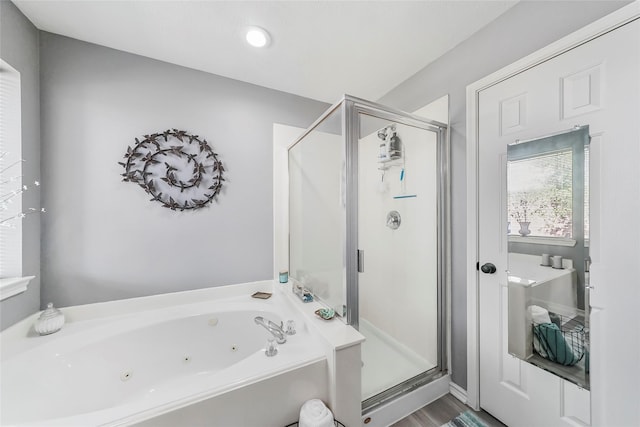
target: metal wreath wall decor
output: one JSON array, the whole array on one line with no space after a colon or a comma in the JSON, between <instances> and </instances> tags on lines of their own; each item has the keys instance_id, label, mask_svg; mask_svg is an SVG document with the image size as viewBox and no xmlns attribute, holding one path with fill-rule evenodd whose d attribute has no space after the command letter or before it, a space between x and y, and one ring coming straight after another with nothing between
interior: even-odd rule
<instances>
[{"instance_id":1,"label":"metal wreath wall decor","mask_svg":"<svg viewBox=\"0 0 640 427\"><path fill-rule=\"evenodd\" d=\"M150 201L158 201L166 208L179 211L201 209L217 197L222 188L224 168L217 155L205 139L200 139L198 135L190 135L185 131L174 129L143 136L142 140L135 138L135 146L129 146L124 156L127 162L118 162L126 171L121 174L124 182L130 182L138 185L153 197Z\"/></svg>"}]
</instances>

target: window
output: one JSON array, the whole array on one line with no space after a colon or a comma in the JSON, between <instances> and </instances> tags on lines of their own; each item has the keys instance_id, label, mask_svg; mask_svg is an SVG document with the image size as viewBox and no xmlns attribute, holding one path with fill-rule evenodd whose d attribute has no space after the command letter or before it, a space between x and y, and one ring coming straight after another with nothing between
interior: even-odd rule
<instances>
[{"instance_id":1,"label":"window","mask_svg":"<svg viewBox=\"0 0 640 427\"><path fill-rule=\"evenodd\" d=\"M507 170L509 186L508 193L508 219L510 223L510 234L518 234L522 228L521 223L526 223L531 236L572 238L573 188L572 159L572 149L567 149L507 162Z\"/></svg>"},{"instance_id":2,"label":"window","mask_svg":"<svg viewBox=\"0 0 640 427\"><path fill-rule=\"evenodd\" d=\"M507 146L507 190L506 195L507 215L506 220L509 226L509 244L536 244L562 246L588 246L589 226L589 125L584 125L543 137L522 141L517 141ZM526 250L523 246L518 250Z\"/></svg>"},{"instance_id":3,"label":"window","mask_svg":"<svg viewBox=\"0 0 640 427\"><path fill-rule=\"evenodd\" d=\"M0 232L0 301L23 292L27 289L29 282L34 276L22 277L22 224L21 220L23 216L22 197L23 193L21 147L22 147L20 74L4 61L0 60ZM37 211L35 208L28 211Z\"/></svg>"},{"instance_id":4,"label":"window","mask_svg":"<svg viewBox=\"0 0 640 427\"><path fill-rule=\"evenodd\" d=\"M0 195L0 278L17 277L22 276L22 228L19 216L22 211L22 204L21 125L20 74L6 62L0 60Z\"/></svg>"},{"instance_id":5,"label":"window","mask_svg":"<svg viewBox=\"0 0 640 427\"><path fill-rule=\"evenodd\" d=\"M589 166L590 152L589 145L585 145L584 150L584 214L584 233L585 245L589 246L588 245L589 238L590 234L590 223L589 219L590 215L590 187Z\"/></svg>"}]
</instances>

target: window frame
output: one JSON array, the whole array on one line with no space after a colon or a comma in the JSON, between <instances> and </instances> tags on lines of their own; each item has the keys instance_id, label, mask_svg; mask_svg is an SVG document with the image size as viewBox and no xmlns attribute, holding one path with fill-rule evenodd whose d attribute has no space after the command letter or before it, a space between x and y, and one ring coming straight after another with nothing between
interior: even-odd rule
<instances>
[{"instance_id":1,"label":"window frame","mask_svg":"<svg viewBox=\"0 0 640 427\"><path fill-rule=\"evenodd\" d=\"M22 167L22 128L21 77L19 72L4 60L0 59L0 111L0 153L6 153L0 161L0 196L4 201L12 200L8 210L1 210L0 220L10 218L23 212ZM0 301L26 291L28 284L36 276L23 276L22 218L18 217L9 221L11 226L0 226ZM10 195L16 190L16 195Z\"/></svg>"},{"instance_id":2,"label":"window frame","mask_svg":"<svg viewBox=\"0 0 640 427\"><path fill-rule=\"evenodd\" d=\"M580 241L584 241L585 232L584 228L585 214L584 210L585 202L585 154L585 144L581 134L585 127L588 136L588 126L576 127L571 130L548 136L524 141L518 141L508 146L507 161L515 161L538 157L546 154L571 150L572 156L572 229L571 238L551 236L530 236L524 237L516 235L508 235L508 242L543 245L575 247ZM508 206L507 207L507 217L509 217Z\"/></svg>"}]
</instances>

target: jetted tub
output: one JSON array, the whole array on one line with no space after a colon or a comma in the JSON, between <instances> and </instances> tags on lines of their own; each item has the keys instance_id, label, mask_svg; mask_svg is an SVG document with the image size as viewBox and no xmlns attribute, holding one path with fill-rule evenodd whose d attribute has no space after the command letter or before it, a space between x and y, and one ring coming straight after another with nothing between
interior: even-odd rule
<instances>
[{"instance_id":1,"label":"jetted tub","mask_svg":"<svg viewBox=\"0 0 640 427\"><path fill-rule=\"evenodd\" d=\"M63 308L67 322L61 331L47 336L38 336L32 328L38 313L2 332L1 399L0 425L76 426L149 424L160 425L176 423L170 416L164 420L163 414L179 414L182 425L261 426L284 425L297 419L297 412L304 401L311 398L327 399L327 367L325 349L311 332L304 318L282 294L267 300L249 298L255 290L270 290L271 281L264 282L103 303ZM277 356L265 357L264 350L269 333L254 321L254 316L262 316L277 323L291 319L295 321L297 332L280 345Z\"/></svg>"}]
</instances>

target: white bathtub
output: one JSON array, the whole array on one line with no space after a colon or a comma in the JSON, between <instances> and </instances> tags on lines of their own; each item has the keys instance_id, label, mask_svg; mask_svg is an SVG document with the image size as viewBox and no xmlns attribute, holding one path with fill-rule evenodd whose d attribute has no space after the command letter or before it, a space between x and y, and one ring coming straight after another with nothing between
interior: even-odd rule
<instances>
[{"instance_id":1,"label":"white bathtub","mask_svg":"<svg viewBox=\"0 0 640 427\"><path fill-rule=\"evenodd\" d=\"M162 414L178 413L183 425L283 425L296 420L296 412L306 399L318 397L327 400L327 375L326 348L310 330L307 318L294 308L291 300L277 294L267 301L248 297L255 290L264 290L270 282L250 284L73 307L62 309L68 321L60 332L40 337L32 330L35 315L2 332L1 401L0 424L58 426L130 425L147 421L151 425L173 424L171 416L163 421ZM259 315L277 322L293 319L297 325L297 334L288 337L275 357L265 357L264 349L269 333L253 321ZM286 382L290 387L271 396L264 392L273 386L269 381ZM204 404L216 408L215 413L199 410L189 414L186 408ZM251 410L254 418L246 418Z\"/></svg>"}]
</instances>

